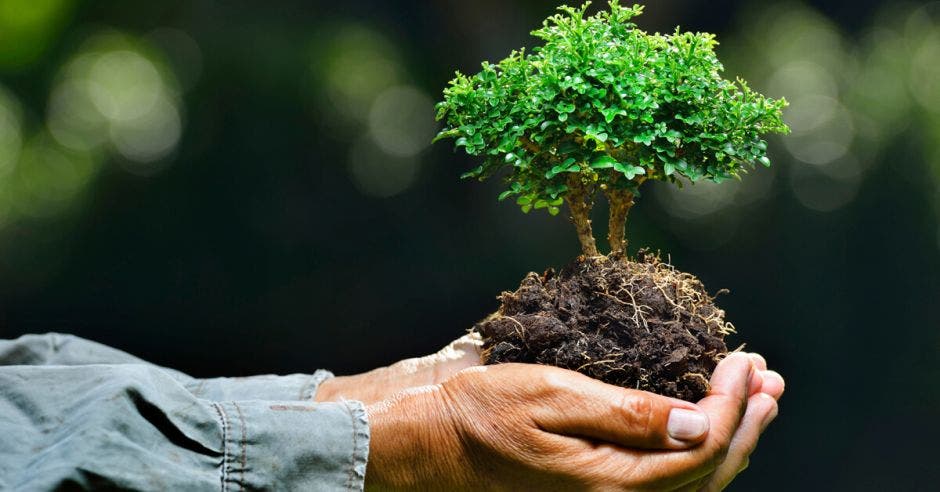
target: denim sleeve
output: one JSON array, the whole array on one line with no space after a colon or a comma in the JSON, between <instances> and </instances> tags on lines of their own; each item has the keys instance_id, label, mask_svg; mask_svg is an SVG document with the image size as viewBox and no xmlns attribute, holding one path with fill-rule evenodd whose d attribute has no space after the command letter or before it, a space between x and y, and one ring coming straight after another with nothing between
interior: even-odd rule
<instances>
[{"instance_id":1,"label":"denim sleeve","mask_svg":"<svg viewBox=\"0 0 940 492\"><path fill-rule=\"evenodd\" d=\"M214 389L198 396L173 374L157 366L129 361L109 363L27 365L27 360L14 360L9 342L0 349L0 490L45 490L67 488L111 488L141 490L362 490L369 446L369 427L363 403L352 401L317 403L297 398L298 383L287 380L283 391L271 389L230 399L241 390ZM277 386L282 379L267 377L267 386ZM290 398L268 398L282 394ZM243 386L253 390L260 386Z\"/></svg>"},{"instance_id":2,"label":"denim sleeve","mask_svg":"<svg viewBox=\"0 0 940 492\"><path fill-rule=\"evenodd\" d=\"M225 377L202 379L192 377L179 371L154 365L127 353L101 344L68 334L49 333L40 335L25 335L15 340L0 340L0 365L64 365L71 366L97 364L136 364L159 368L178 381L197 397L215 400L265 399L280 400L308 400L313 398L320 384L334 375L330 371L318 370L312 374L295 374L283 376L269 375L230 378Z\"/></svg>"}]
</instances>

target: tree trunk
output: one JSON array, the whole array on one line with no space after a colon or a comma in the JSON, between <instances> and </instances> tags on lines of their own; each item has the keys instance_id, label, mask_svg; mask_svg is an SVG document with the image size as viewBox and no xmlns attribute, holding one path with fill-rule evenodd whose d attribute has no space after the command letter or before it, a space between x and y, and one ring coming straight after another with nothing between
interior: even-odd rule
<instances>
[{"instance_id":1,"label":"tree trunk","mask_svg":"<svg viewBox=\"0 0 940 492\"><path fill-rule=\"evenodd\" d=\"M626 253L627 241L625 237L625 225L630 208L634 205L634 195L626 190L620 190L610 189L606 193L610 205L609 220L609 226L608 241L611 249L611 253Z\"/></svg>"},{"instance_id":2,"label":"tree trunk","mask_svg":"<svg viewBox=\"0 0 940 492\"><path fill-rule=\"evenodd\" d=\"M593 203L590 201L587 187L581 181L580 176L576 174L572 174L567 181L568 191L565 200L569 207L571 214L570 218L576 229L581 246L582 252L585 256L599 256L592 230L590 215Z\"/></svg>"}]
</instances>

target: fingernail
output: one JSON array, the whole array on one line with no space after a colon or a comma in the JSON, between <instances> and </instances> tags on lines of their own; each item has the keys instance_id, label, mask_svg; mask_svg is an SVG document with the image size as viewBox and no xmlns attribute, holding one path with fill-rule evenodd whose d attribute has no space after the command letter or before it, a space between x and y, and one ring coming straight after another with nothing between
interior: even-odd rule
<instances>
[{"instance_id":1,"label":"fingernail","mask_svg":"<svg viewBox=\"0 0 940 492\"><path fill-rule=\"evenodd\" d=\"M667 431L671 437L678 440L687 441L697 439L707 432L709 424L706 414L697 411L678 408L674 408L670 412L667 425Z\"/></svg>"}]
</instances>

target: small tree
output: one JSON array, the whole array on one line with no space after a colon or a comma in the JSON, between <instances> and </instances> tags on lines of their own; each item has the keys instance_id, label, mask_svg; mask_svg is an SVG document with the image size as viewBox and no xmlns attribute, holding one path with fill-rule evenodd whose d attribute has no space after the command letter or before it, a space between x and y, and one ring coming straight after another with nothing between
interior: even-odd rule
<instances>
[{"instance_id":1,"label":"small tree","mask_svg":"<svg viewBox=\"0 0 940 492\"><path fill-rule=\"evenodd\" d=\"M630 21L642 12L642 6L622 7L618 0L609 1L610 10L586 17L589 1L579 8L564 6L532 34L544 42L529 53L522 48L495 65L484 61L481 71L471 78L459 72L444 91L445 100L437 105L437 118L446 124L436 139L451 138L470 155L482 157L482 164L462 176L484 180L508 168L508 189L500 195L500 201L514 195L523 212L541 208L556 216L562 204L567 202L585 256L598 256L590 218L597 191L605 194L610 206L608 241L612 252L625 252L625 222L641 184L648 179L665 180L681 185L680 179L721 181L738 177L757 162L770 166L762 134L789 131L780 118L787 101L769 99L749 89L743 79L732 82L720 77L723 69L713 50L717 44L713 34L675 31L672 35L647 34Z\"/></svg>"}]
</instances>

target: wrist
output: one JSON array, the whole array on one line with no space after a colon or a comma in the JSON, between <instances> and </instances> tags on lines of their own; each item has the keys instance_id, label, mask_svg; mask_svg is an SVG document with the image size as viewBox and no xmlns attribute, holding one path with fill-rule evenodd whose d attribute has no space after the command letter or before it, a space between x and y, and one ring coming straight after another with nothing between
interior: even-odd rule
<instances>
[{"instance_id":1,"label":"wrist","mask_svg":"<svg viewBox=\"0 0 940 492\"><path fill-rule=\"evenodd\" d=\"M379 382L383 368L361 374L346 376L337 376L322 382L314 396L314 400L318 402L339 401L343 399L361 401L367 404L383 399L382 386Z\"/></svg>"},{"instance_id":2,"label":"wrist","mask_svg":"<svg viewBox=\"0 0 940 492\"><path fill-rule=\"evenodd\" d=\"M408 490L423 489L431 485L437 488L454 490L461 483L459 469L455 464L461 461L454 456L460 452L459 440L440 390L440 385L415 388L401 393L394 398L367 406L366 410L370 424L370 448L365 480L366 490Z\"/></svg>"}]
</instances>

